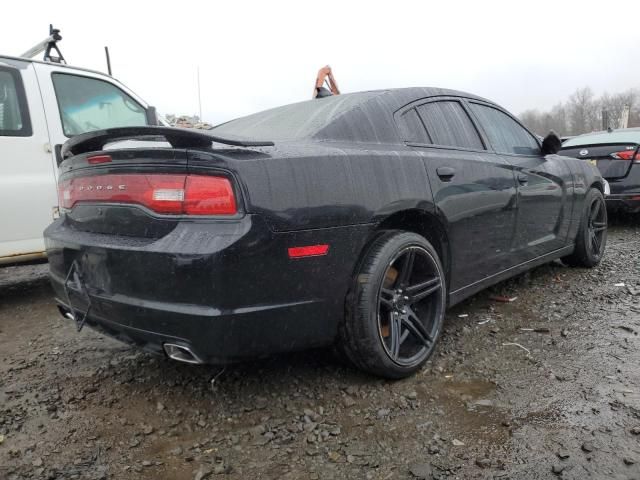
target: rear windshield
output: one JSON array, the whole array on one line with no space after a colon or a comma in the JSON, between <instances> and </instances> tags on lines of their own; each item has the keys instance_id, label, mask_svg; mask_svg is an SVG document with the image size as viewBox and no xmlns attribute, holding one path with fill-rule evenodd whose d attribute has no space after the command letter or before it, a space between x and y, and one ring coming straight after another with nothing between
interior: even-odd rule
<instances>
[{"instance_id":1,"label":"rear windshield","mask_svg":"<svg viewBox=\"0 0 640 480\"><path fill-rule=\"evenodd\" d=\"M584 145L609 144L620 143L620 144L635 143L640 143L640 130L627 130L623 131L601 132L575 137L566 141L562 144L562 148Z\"/></svg>"},{"instance_id":2,"label":"rear windshield","mask_svg":"<svg viewBox=\"0 0 640 480\"><path fill-rule=\"evenodd\" d=\"M344 113L349 111L366 102L370 99L381 94L381 92L365 92L345 95L332 96L283 106L257 113L221 124L213 129L212 133L222 136L227 135L243 137L248 139L280 141L300 139L312 137Z\"/></svg>"}]
</instances>

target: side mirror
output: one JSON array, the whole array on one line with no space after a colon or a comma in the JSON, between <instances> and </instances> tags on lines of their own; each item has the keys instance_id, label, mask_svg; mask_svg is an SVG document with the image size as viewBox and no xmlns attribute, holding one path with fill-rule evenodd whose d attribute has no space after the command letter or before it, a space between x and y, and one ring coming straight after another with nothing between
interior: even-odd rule
<instances>
[{"instance_id":1,"label":"side mirror","mask_svg":"<svg viewBox=\"0 0 640 480\"><path fill-rule=\"evenodd\" d=\"M554 131L550 131L548 135L543 139L541 151L542 155L555 154L559 151L562 145L562 141Z\"/></svg>"},{"instance_id":2,"label":"side mirror","mask_svg":"<svg viewBox=\"0 0 640 480\"><path fill-rule=\"evenodd\" d=\"M146 111L147 123L149 125L156 126L160 125L156 107L152 106L149 106Z\"/></svg>"},{"instance_id":3,"label":"side mirror","mask_svg":"<svg viewBox=\"0 0 640 480\"><path fill-rule=\"evenodd\" d=\"M57 166L59 167L63 160L64 160L62 156L61 149L62 151L62 144L56 144L54 147L54 153L56 161Z\"/></svg>"}]
</instances>

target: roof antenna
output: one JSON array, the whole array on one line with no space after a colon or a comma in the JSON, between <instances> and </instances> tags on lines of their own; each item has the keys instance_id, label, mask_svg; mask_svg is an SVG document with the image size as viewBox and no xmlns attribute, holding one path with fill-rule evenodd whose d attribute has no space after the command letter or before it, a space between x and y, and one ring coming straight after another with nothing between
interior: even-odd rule
<instances>
[{"instance_id":1,"label":"roof antenna","mask_svg":"<svg viewBox=\"0 0 640 480\"><path fill-rule=\"evenodd\" d=\"M44 52L44 61L55 63L67 63L62 54L57 46L58 41L62 40L59 29L54 29L50 23L49 36L39 43L19 56L26 58L32 58L41 53ZM51 55L52 50L56 50L57 56Z\"/></svg>"},{"instance_id":2,"label":"roof antenna","mask_svg":"<svg viewBox=\"0 0 640 480\"><path fill-rule=\"evenodd\" d=\"M110 57L108 46L106 46L104 47L105 51L106 59L108 74L110 76L112 76L112 70L111 66Z\"/></svg>"}]
</instances>

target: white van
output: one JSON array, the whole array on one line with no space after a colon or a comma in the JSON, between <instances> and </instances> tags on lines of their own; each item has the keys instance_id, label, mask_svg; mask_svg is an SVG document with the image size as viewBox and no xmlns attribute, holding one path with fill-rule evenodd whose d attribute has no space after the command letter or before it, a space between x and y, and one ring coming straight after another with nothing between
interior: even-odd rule
<instances>
[{"instance_id":1,"label":"white van","mask_svg":"<svg viewBox=\"0 0 640 480\"><path fill-rule=\"evenodd\" d=\"M124 126L157 125L158 121L155 110L113 77L99 72L60 64L0 55L0 266L45 258L42 231L58 216L57 181L57 167L61 145L71 136L93 130Z\"/></svg>"}]
</instances>

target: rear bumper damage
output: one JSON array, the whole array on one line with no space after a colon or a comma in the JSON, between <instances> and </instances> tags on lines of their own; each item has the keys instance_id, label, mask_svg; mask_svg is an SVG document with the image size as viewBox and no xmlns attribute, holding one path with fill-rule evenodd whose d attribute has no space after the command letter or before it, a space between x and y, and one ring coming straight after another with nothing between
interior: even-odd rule
<instances>
[{"instance_id":1,"label":"rear bumper damage","mask_svg":"<svg viewBox=\"0 0 640 480\"><path fill-rule=\"evenodd\" d=\"M283 233L273 233L258 216L249 215L231 222L184 222L160 239L144 239L75 231L61 218L44 231L50 265L50 276L60 310L66 316L120 340L155 353L186 361L190 353L194 363L223 363L249 357L326 345L333 341L343 312L344 300L360 243L353 239L365 238L368 227L361 226ZM332 245L327 256L289 259L288 247L321 243Z\"/></svg>"}]
</instances>

